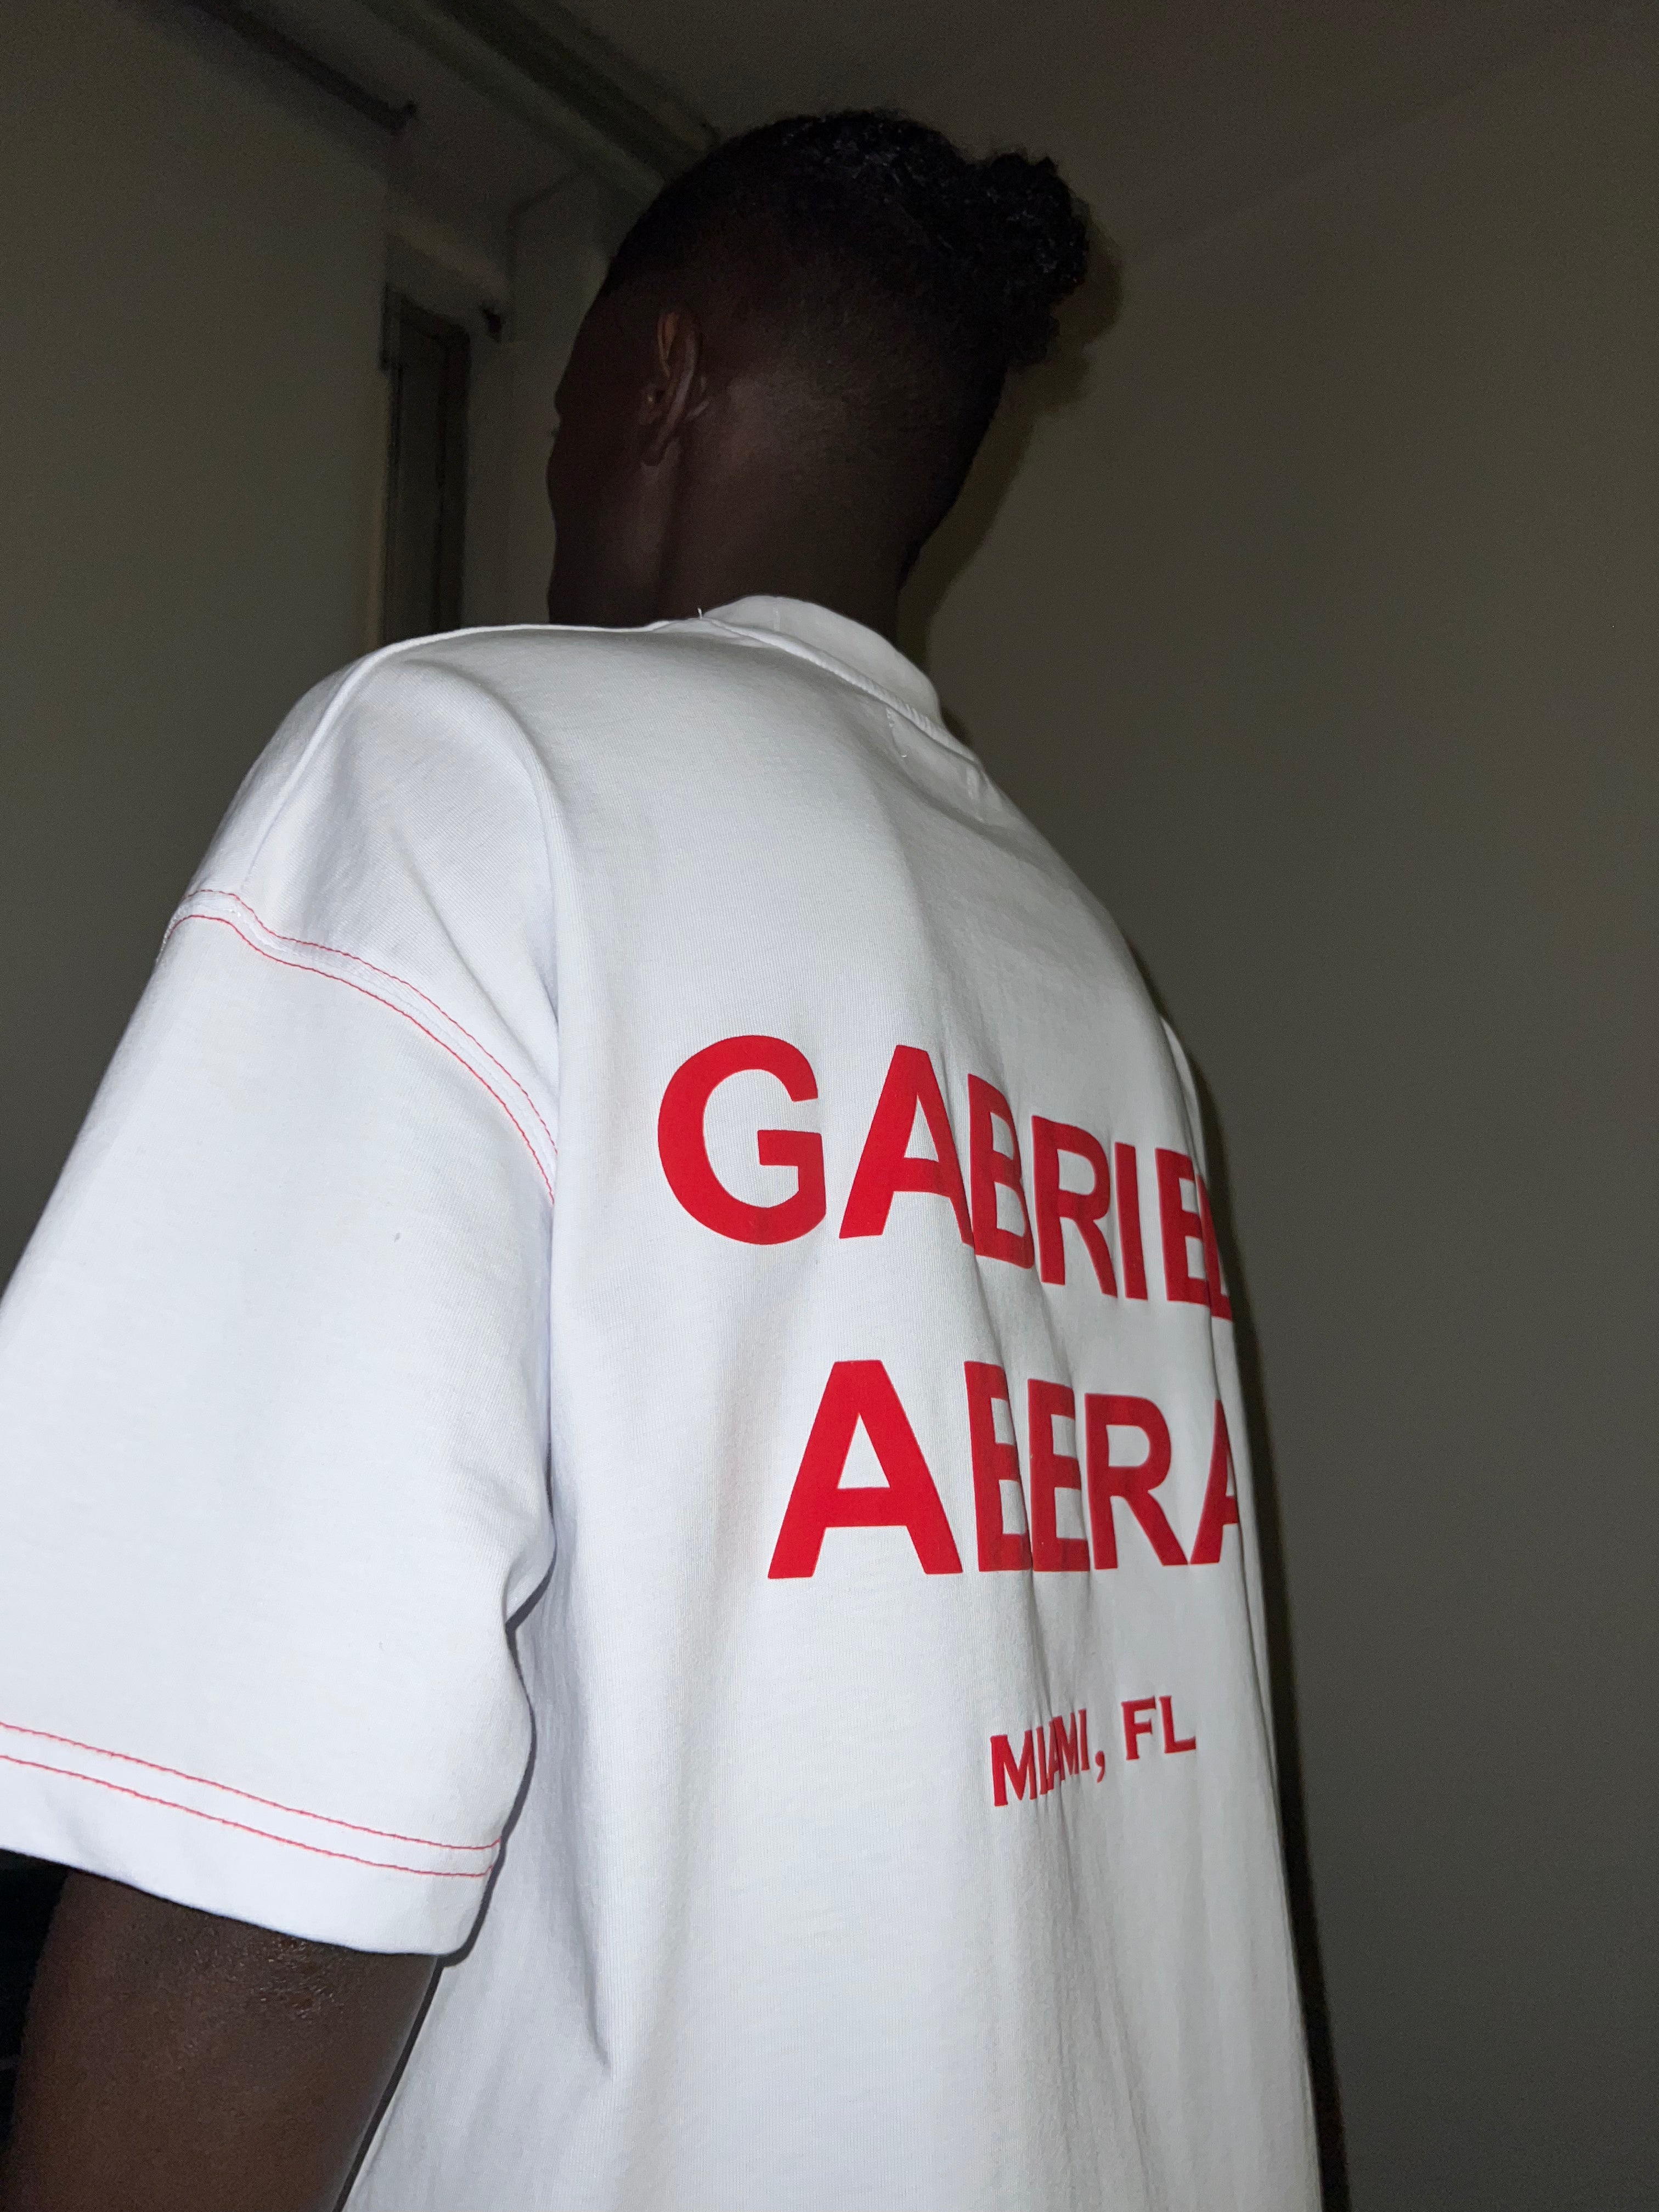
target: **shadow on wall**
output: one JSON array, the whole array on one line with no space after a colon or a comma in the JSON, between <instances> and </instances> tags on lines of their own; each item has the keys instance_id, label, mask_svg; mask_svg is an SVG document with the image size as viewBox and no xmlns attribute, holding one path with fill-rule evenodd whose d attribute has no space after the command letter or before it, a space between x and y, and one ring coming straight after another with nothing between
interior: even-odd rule
<instances>
[{"instance_id":1,"label":"shadow on wall","mask_svg":"<svg viewBox=\"0 0 1659 2212\"><path fill-rule=\"evenodd\" d=\"M1336 2063L1321 1955L1304 1813L1290 1615L1276 1479L1257 1336L1251 1320L1248 1277L1234 1235L1226 1151L1216 1105L1202 1072L1195 1066L1216 1229L1231 1299L1256 1498L1287 1885L1309 2049L1323 2200L1328 2212L1346 2212L1351 2203ZM983 543L1023 463L1039 418L1078 403L1091 375L1087 349L1111 328L1123 301L1123 270L1115 246L1096 229L1090 276L1060 314L1060 339L1051 359L1014 382L971 471L959 501L926 548L907 586L902 608L899 644L911 658L926 665L927 633L944 598ZM1133 954L1159 1012L1170 1013L1138 948ZM947 708L945 719L971 745L972 734Z\"/></svg>"},{"instance_id":2,"label":"shadow on wall","mask_svg":"<svg viewBox=\"0 0 1659 2212\"><path fill-rule=\"evenodd\" d=\"M1090 270L1083 284L1060 313L1060 340L1048 362L1013 379L954 507L926 546L905 587L900 612L899 647L918 664L926 666L927 637L934 616L957 577L970 563L996 518L1008 488L1023 465L1036 424L1041 417L1073 405L1082 398L1091 375L1087 349L1107 332L1117 319L1123 298L1123 270L1117 249L1097 226L1091 226Z\"/></svg>"},{"instance_id":3,"label":"shadow on wall","mask_svg":"<svg viewBox=\"0 0 1659 2212\"><path fill-rule=\"evenodd\" d=\"M1295 1692L1295 1669L1277 1482L1257 1334L1252 1320L1248 1276L1233 1231L1230 1173L1217 1106L1201 1069L1192 1064L1200 1108L1212 1212L1234 1316L1235 1338L1249 1436L1260 1544L1282 1832L1290 1909L1298 1967L1318 2138L1322 2191L1327 2212L1348 2212L1350 2198L1338 2075L1319 1942L1316 1902L1307 1838ZM1155 1002L1164 1012L1162 1000L1138 951L1135 956Z\"/></svg>"}]
</instances>

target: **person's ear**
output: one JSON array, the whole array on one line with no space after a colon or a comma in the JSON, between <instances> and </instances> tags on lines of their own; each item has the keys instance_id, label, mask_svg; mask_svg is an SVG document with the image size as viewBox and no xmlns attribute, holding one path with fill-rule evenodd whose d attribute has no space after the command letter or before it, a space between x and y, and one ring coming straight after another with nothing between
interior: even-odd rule
<instances>
[{"instance_id":1,"label":"person's ear","mask_svg":"<svg viewBox=\"0 0 1659 2212\"><path fill-rule=\"evenodd\" d=\"M696 316L686 309L666 309L657 319L651 376L643 396L641 459L647 466L659 466L690 423L704 410L708 397L703 362L703 337Z\"/></svg>"}]
</instances>

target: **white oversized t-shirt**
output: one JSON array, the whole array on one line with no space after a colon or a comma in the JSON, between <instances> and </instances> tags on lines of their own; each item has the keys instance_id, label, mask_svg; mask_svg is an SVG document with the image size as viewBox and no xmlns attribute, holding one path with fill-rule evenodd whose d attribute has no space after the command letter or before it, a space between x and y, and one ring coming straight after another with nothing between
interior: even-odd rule
<instances>
[{"instance_id":1,"label":"white oversized t-shirt","mask_svg":"<svg viewBox=\"0 0 1659 2212\"><path fill-rule=\"evenodd\" d=\"M940 722L926 679L872 633L799 602L750 599L708 617L626 633L520 628L418 641L373 655L302 701L250 775L191 891L0 1316L0 1842L222 1913L334 1943L461 1954L449 1966L350 2198L355 2212L1066 2212L1312 2206L1315 2159L1276 1819L1258 1571L1238 1376L1189 1078L1110 921Z\"/></svg>"}]
</instances>

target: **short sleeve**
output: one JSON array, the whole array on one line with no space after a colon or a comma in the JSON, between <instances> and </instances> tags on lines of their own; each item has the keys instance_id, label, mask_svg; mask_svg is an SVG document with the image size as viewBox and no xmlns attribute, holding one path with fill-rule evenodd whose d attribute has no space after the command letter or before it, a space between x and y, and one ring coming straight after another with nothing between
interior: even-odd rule
<instances>
[{"instance_id":1,"label":"short sleeve","mask_svg":"<svg viewBox=\"0 0 1659 2212\"><path fill-rule=\"evenodd\" d=\"M0 1315L0 1842L218 1913L362 1949L451 1951L476 1919L529 1755L531 1726L508 1626L548 1572L548 1261L555 1156L547 1005L526 915L545 854L521 757L461 684L416 679L342 687L256 771L181 914Z\"/></svg>"}]
</instances>

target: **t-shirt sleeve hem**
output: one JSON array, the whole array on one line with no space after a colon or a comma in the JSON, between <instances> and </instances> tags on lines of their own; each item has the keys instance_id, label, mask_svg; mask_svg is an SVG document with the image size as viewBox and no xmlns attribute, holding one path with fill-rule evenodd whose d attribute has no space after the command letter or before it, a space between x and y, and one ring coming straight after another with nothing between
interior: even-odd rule
<instances>
[{"instance_id":1,"label":"t-shirt sleeve hem","mask_svg":"<svg viewBox=\"0 0 1659 2212\"><path fill-rule=\"evenodd\" d=\"M207 1912L357 1950L447 1954L465 1944L477 1917L500 1845L441 1845L304 1813L115 1753L100 1752L9 1727L0 1734L0 1843L30 1856L106 1877Z\"/></svg>"}]
</instances>

